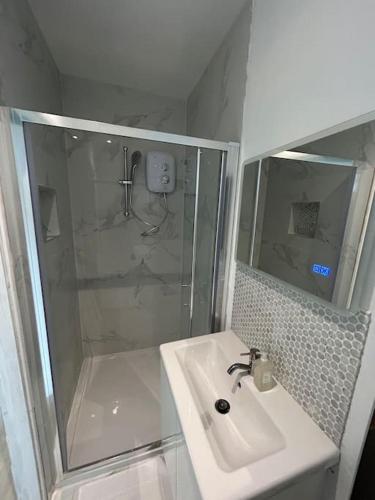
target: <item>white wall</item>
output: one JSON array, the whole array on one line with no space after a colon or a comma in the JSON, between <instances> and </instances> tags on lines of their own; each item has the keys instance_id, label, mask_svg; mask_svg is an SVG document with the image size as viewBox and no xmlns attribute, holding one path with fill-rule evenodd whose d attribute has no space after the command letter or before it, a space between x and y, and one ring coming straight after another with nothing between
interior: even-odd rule
<instances>
[{"instance_id":1,"label":"white wall","mask_svg":"<svg viewBox=\"0 0 375 500\"><path fill-rule=\"evenodd\" d=\"M373 62L375 51L374 39L375 5L374 0L318 0L312 1L290 0L254 0L251 38L242 135L242 159L246 159L293 141L375 109L375 66Z\"/></svg>"},{"instance_id":2,"label":"white wall","mask_svg":"<svg viewBox=\"0 0 375 500\"><path fill-rule=\"evenodd\" d=\"M375 110L375 47L373 33L375 18L375 2L371 0L317 0L313 1L289 0L254 0L248 69L242 133L242 161L267 152ZM366 371L371 371L369 360L374 358L373 327L365 348L361 369L353 398L358 407L351 409L342 445L342 455L337 500L347 500L350 496L350 487L355 475L362 440L366 434L366 422L359 419L358 415L370 415L375 394L366 393ZM356 449L353 445L353 438L357 444Z\"/></svg>"}]
</instances>

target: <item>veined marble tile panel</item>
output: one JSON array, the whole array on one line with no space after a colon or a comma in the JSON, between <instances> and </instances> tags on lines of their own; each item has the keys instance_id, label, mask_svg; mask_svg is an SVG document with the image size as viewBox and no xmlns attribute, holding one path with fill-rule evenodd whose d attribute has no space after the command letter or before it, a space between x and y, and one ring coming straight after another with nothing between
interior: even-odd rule
<instances>
[{"instance_id":1,"label":"veined marble tile panel","mask_svg":"<svg viewBox=\"0 0 375 500\"><path fill-rule=\"evenodd\" d=\"M53 113L61 113L61 102L59 73L31 10L27 0L0 0L0 105ZM37 341L35 333L35 324L31 308L29 273L25 252L20 236L21 221L15 196L11 201L7 200L7 209L13 213L9 216L10 234L15 268L8 273L13 273L17 282L17 297L22 314L22 320L29 353L35 401L42 407L37 409L36 413L47 415L50 402L41 399L45 389L39 364L35 360L37 356ZM9 449L17 449L17 459L13 460L12 466L17 494L22 492L25 499L31 495L36 498L32 483L37 484L38 480L34 466L29 460L30 444L22 430L21 415L12 417L14 427L8 430ZM55 437L47 424L40 434L45 470L45 478L48 489L54 481L55 471L50 469L48 455L52 454ZM23 395L16 383L17 363L15 358L12 391L12 398L21 405L23 404ZM3 176L2 183L4 190L7 182L7 195L11 196L10 180L6 179L8 163L1 166ZM8 161L8 150L4 150L6 135L2 134L3 138L1 159ZM2 497L9 498L13 496L10 489L0 486ZM12 351L8 349L6 356L11 359ZM3 412L10 411L10 408L3 408ZM3 377L5 381L9 374Z\"/></svg>"},{"instance_id":2,"label":"veined marble tile panel","mask_svg":"<svg viewBox=\"0 0 375 500\"><path fill-rule=\"evenodd\" d=\"M63 433L65 430L83 358L80 325L76 267L74 255L72 222L70 200L63 131L53 127L31 124L26 126L28 160L36 174L36 203L41 203L38 191L40 186L54 190L56 197L57 216L59 223L59 233L54 239L39 241L42 273L45 279L45 291L46 313L52 369L55 385L57 417ZM39 229L43 235L43 230Z\"/></svg>"},{"instance_id":3,"label":"veined marble tile panel","mask_svg":"<svg viewBox=\"0 0 375 500\"><path fill-rule=\"evenodd\" d=\"M81 319L85 356L99 355L145 348L159 345L180 338L180 319L181 289L180 284L155 284L153 285L143 285L89 289L80 290L79 294L80 300Z\"/></svg>"},{"instance_id":4,"label":"veined marble tile panel","mask_svg":"<svg viewBox=\"0 0 375 500\"><path fill-rule=\"evenodd\" d=\"M28 3L26 0L0 0L0 105L16 107L24 109L54 113L61 113L60 81L59 73Z\"/></svg>"},{"instance_id":5,"label":"veined marble tile panel","mask_svg":"<svg viewBox=\"0 0 375 500\"><path fill-rule=\"evenodd\" d=\"M246 71L250 34L251 14L251 2L248 1L237 19L229 31L223 42L210 62L201 78L190 95L187 102L187 130L190 135L212 139L228 141L239 141L241 136L243 103L245 93Z\"/></svg>"},{"instance_id":6,"label":"veined marble tile panel","mask_svg":"<svg viewBox=\"0 0 375 500\"><path fill-rule=\"evenodd\" d=\"M187 134L194 136L225 141L239 141L241 136L243 104L245 95L246 77L246 68L248 56L252 10L252 2L248 0L245 4L242 11L227 34L221 45L212 58L205 71L188 98L187 105ZM195 324L193 330L203 334L208 322L207 309L204 305L209 301L211 294L211 289L207 281L200 279L198 284L197 299L198 306L195 310L198 314L195 319ZM207 227L201 231L207 243L212 225L214 211L210 210L213 201L206 203L207 199L202 201L200 209L205 215L204 223ZM222 257L219 262L218 277L217 303L219 304L223 296L225 261ZM206 270L210 265L210 254L206 252L208 247L203 245L198 252L198 258L201 263L205 263ZM191 256L187 248L185 258L184 275L188 276ZM211 189L211 196L217 194L213 184L208 183L206 195ZM192 201L186 198L186 213L191 214ZM187 236L191 230L191 220L187 219L185 223ZM227 172L228 179L232 179L234 172Z\"/></svg>"},{"instance_id":7,"label":"veined marble tile panel","mask_svg":"<svg viewBox=\"0 0 375 500\"><path fill-rule=\"evenodd\" d=\"M134 127L182 134L186 134L185 111L185 101L152 94L121 86L91 80L68 75L62 75L62 89L64 113L69 116L76 117Z\"/></svg>"},{"instance_id":8,"label":"veined marble tile panel","mask_svg":"<svg viewBox=\"0 0 375 500\"><path fill-rule=\"evenodd\" d=\"M79 139L73 139L68 133L66 138L74 234L75 255L80 289L80 315L86 355L109 353L154 346L166 341L179 338L180 318L180 287L182 276L182 265L184 198L185 148L177 146L125 138L109 137L98 134L77 134ZM125 218L123 212L123 188L117 182L123 177L124 146L128 147L128 162L134 151L140 150L143 158L137 168L133 192L133 208L140 217L156 224L163 218L165 210L161 196L147 190L145 176L145 158L148 151L155 150L170 152L176 160L177 182L175 191L168 195L168 217L158 233L147 238L141 234L147 227L133 216Z\"/></svg>"}]
</instances>

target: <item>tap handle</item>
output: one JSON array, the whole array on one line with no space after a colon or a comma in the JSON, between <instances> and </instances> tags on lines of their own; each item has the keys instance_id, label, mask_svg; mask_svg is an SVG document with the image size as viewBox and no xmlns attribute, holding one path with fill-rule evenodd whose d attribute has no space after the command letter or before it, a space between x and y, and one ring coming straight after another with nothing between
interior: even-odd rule
<instances>
[{"instance_id":1,"label":"tap handle","mask_svg":"<svg viewBox=\"0 0 375 500\"><path fill-rule=\"evenodd\" d=\"M259 349L255 348L251 348L249 352L244 353L240 353L241 356L246 356L247 354L250 358L250 362L260 358L260 353Z\"/></svg>"},{"instance_id":2,"label":"tap handle","mask_svg":"<svg viewBox=\"0 0 375 500\"><path fill-rule=\"evenodd\" d=\"M254 359L259 359L260 357L260 350L256 348L251 348L250 351L251 355L253 358Z\"/></svg>"}]
</instances>

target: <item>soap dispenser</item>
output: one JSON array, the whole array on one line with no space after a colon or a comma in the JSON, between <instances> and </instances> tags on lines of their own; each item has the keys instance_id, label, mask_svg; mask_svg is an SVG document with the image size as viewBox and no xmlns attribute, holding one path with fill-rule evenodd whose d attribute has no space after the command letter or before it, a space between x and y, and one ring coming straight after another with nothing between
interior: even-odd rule
<instances>
[{"instance_id":1,"label":"soap dispenser","mask_svg":"<svg viewBox=\"0 0 375 500\"><path fill-rule=\"evenodd\" d=\"M276 386L276 383L273 377L273 363L268 359L268 353L262 352L259 359L255 361L254 372L254 383L258 390L262 392L269 390Z\"/></svg>"}]
</instances>

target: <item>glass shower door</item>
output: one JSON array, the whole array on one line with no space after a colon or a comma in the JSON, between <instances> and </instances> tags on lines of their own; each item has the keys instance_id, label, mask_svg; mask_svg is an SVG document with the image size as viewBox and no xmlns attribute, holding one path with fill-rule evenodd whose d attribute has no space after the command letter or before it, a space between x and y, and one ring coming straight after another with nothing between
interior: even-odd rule
<instances>
[{"instance_id":1,"label":"glass shower door","mask_svg":"<svg viewBox=\"0 0 375 500\"><path fill-rule=\"evenodd\" d=\"M176 436L162 430L162 393L164 384L160 377L159 344L214 331L214 313L218 303L217 297L218 267L223 206L226 153L231 148L224 143L154 132L134 130L125 127L60 117L59 121L44 114L14 111L18 138L21 151L17 167L22 198L20 203L28 212L24 219L32 229L24 236L28 246L28 260L34 255L33 281L40 284L33 287L33 307L40 315L36 341L45 362L44 382L52 386L55 411L49 418L54 434L59 433L62 464L56 459L65 472L126 455L135 459L149 452L155 453ZM148 188L146 160L154 151L174 158L176 169L176 187L168 193L168 205L160 193ZM131 162L133 211L139 216L127 217L123 196L125 149ZM144 221L149 221L154 229L147 234ZM38 427L46 423L38 420Z\"/></svg>"},{"instance_id":2,"label":"glass shower door","mask_svg":"<svg viewBox=\"0 0 375 500\"><path fill-rule=\"evenodd\" d=\"M225 156L223 152L216 150L200 149L198 153L197 171L193 239L192 266L191 295L190 322L190 336L196 336L214 332L217 326L216 311L221 308L218 303L221 295L218 290L219 257L223 224L222 216L224 201L225 163Z\"/></svg>"},{"instance_id":3,"label":"glass shower door","mask_svg":"<svg viewBox=\"0 0 375 500\"><path fill-rule=\"evenodd\" d=\"M44 298L44 303L58 423L63 458L66 470L70 470L159 443L162 438L160 426L160 344L180 339L181 270L183 249L184 183L186 157L197 158L197 148L149 140L33 124L26 124L27 153ZM173 160L176 179L175 187L165 197L149 188L146 169L149 156L158 154ZM124 164L128 159L133 175L128 216L126 212L123 184ZM150 234L145 221L156 225Z\"/></svg>"}]
</instances>

